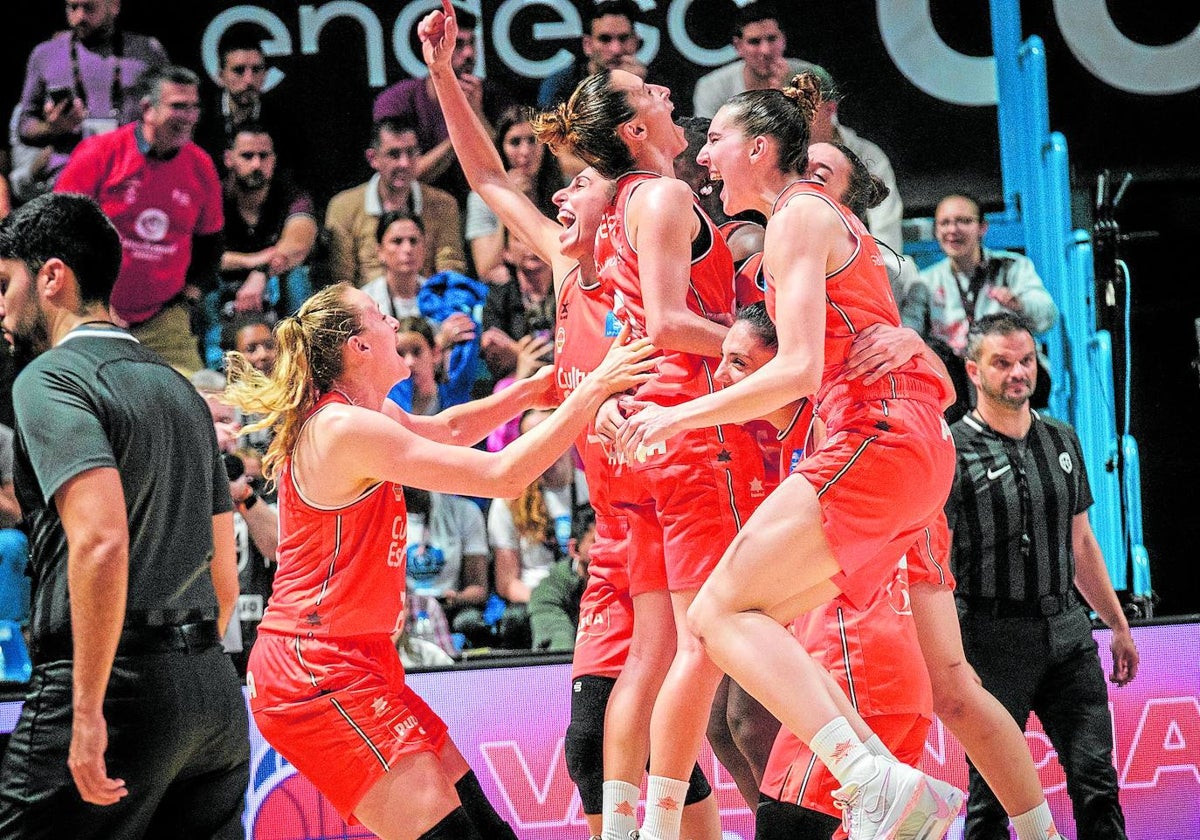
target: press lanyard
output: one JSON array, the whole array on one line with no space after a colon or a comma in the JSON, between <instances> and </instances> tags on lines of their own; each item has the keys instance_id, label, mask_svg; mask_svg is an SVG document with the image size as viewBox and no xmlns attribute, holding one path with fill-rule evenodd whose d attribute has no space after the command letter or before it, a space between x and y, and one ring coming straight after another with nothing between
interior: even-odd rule
<instances>
[{"instance_id":1,"label":"press lanyard","mask_svg":"<svg viewBox=\"0 0 1200 840\"><path fill-rule=\"evenodd\" d=\"M118 30L113 33L112 40L112 48L113 70L111 86L110 101L111 108L109 117L120 120L120 109L123 102L123 89L120 76L120 64L123 56L124 38L122 31ZM70 48L71 69L74 81L75 91L87 109L89 104L80 69L79 53L80 45L78 38L72 32Z\"/></svg>"}]
</instances>

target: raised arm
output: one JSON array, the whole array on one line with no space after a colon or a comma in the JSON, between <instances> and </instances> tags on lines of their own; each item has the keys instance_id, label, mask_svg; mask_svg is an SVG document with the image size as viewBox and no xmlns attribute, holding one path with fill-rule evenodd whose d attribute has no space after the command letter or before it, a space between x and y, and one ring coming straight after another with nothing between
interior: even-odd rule
<instances>
[{"instance_id":1,"label":"raised arm","mask_svg":"<svg viewBox=\"0 0 1200 840\"><path fill-rule=\"evenodd\" d=\"M567 264L558 249L559 226L542 214L524 193L509 177L489 133L470 103L451 67L450 59L457 32L457 21L449 0L443 0L443 8L426 16L418 26L424 59L430 70L430 78L435 88L455 153L471 186L504 224L544 260L554 266L556 277L562 274L557 263Z\"/></svg>"},{"instance_id":2,"label":"raised arm","mask_svg":"<svg viewBox=\"0 0 1200 840\"><path fill-rule=\"evenodd\" d=\"M455 405L431 416L409 414L390 400L385 401L384 412L407 428L427 439L448 445L473 446L497 428L529 408L553 407L554 402L550 397L553 388L552 369L548 366L544 372L516 382L509 387L482 398Z\"/></svg>"},{"instance_id":3,"label":"raised arm","mask_svg":"<svg viewBox=\"0 0 1200 840\"><path fill-rule=\"evenodd\" d=\"M307 493L322 503L342 503L378 480L392 481L437 492L515 498L565 451L594 415L602 400L611 393L635 387L651 377L655 361L647 359L654 349L645 339L626 345L615 345L598 368L578 387L548 419L498 453L488 453L464 446L451 446L425 438L377 411L351 406L331 406L312 419L295 451L298 475Z\"/></svg>"}]
</instances>

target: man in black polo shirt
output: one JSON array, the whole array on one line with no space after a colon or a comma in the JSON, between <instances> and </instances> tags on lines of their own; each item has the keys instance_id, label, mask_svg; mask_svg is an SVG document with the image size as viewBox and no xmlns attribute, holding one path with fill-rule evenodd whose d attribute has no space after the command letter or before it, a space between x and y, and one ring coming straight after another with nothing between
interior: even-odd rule
<instances>
[{"instance_id":1,"label":"man in black polo shirt","mask_svg":"<svg viewBox=\"0 0 1200 840\"><path fill-rule=\"evenodd\" d=\"M16 492L31 528L33 601L30 635L34 670L25 704L0 768L0 836L28 838L243 837L241 817L249 764L246 710L236 672L218 642L238 595L229 485L205 404L186 380L108 319L106 306L122 262L120 236L91 198L52 193L31 201L0 224L0 309L6 336L36 356L15 382L16 437L14 475Z\"/></svg>"},{"instance_id":2,"label":"man in black polo shirt","mask_svg":"<svg viewBox=\"0 0 1200 840\"><path fill-rule=\"evenodd\" d=\"M1062 762L1080 839L1126 840L1113 757L1112 722L1104 679L1087 606L1112 630L1113 671L1109 679L1120 687L1136 677L1139 656L1088 519L1092 499L1079 442L1071 426L1033 411L1029 404L1037 373L1037 353L1029 321L1008 311L979 318L969 332L966 370L977 391L978 407L952 426L958 457L956 478L946 509L952 533L952 561L965 653L984 684L1023 727L1034 710ZM965 835L968 840L1008 838L1008 817L980 775L972 767Z\"/></svg>"}]
</instances>

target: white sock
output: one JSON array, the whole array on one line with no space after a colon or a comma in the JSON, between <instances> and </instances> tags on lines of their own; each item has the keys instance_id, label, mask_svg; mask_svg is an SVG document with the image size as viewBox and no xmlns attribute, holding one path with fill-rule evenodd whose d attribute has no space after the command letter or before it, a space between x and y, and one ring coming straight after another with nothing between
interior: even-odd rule
<instances>
[{"instance_id":1,"label":"white sock","mask_svg":"<svg viewBox=\"0 0 1200 840\"><path fill-rule=\"evenodd\" d=\"M1023 814L1011 817L1011 821L1017 834L1018 840L1053 840L1060 837L1047 803L1044 799L1041 804Z\"/></svg>"},{"instance_id":2,"label":"white sock","mask_svg":"<svg viewBox=\"0 0 1200 840\"><path fill-rule=\"evenodd\" d=\"M873 778L877 771L875 758L860 740L844 717L837 717L820 729L813 738L810 747L826 766L843 787L852 783L861 785Z\"/></svg>"},{"instance_id":3,"label":"white sock","mask_svg":"<svg viewBox=\"0 0 1200 840\"><path fill-rule=\"evenodd\" d=\"M603 840L629 840L629 834L637 829L637 808L640 790L637 786L620 780L605 780L602 786L602 819L603 825L602 836Z\"/></svg>"},{"instance_id":4,"label":"white sock","mask_svg":"<svg viewBox=\"0 0 1200 840\"><path fill-rule=\"evenodd\" d=\"M873 733L863 744L871 754L877 758L881 758L887 761L899 763L899 760L893 755L882 741L878 735Z\"/></svg>"},{"instance_id":5,"label":"white sock","mask_svg":"<svg viewBox=\"0 0 1200 840\"><path fill-rule=\"evenodd\" d=\"M689 785L689 781L651 775L648 782L645 820L640 831L640 840L679 840L682 810Z\"/></svg>"}]
</instances>

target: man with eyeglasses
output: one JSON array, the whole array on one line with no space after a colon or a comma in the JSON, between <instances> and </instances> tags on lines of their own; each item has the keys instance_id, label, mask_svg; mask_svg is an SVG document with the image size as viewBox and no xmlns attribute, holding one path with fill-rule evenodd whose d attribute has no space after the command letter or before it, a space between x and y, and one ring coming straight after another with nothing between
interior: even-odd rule
<instances>
[{"instance_id":1,"label":"man with eyeglasses","mask_svg":"<svg viewBox=\"0 0 1200 840\"><path fill-rule=\"evenodd\" d=\"M581 40L582 56L569 66L547 77L540 87L537 100L539 109L547 109L567 99L581 80L594 73L604 70L622 69L633 73L642 78L646 78L646 68L635 56L642 43L634 28L641 17L640 7L632 0L599 0L585 9L583 22L584 30Z\"/></svg>"},{"instance_id":2,"label":"man with eyeglasses","mask_svg":"<svg viewBox=\"0 0 1200 840\"><path fill-rule=\"evenodd\" d=\"M221 254L224 222L220 182L211 157L191 140L200 112L198 75L184 67L168 66L148 73L141 102L142 118L137 122L81 142L60 176L54 191L84 194L96 200L122 236L123 262L110 302L112 313L138 340L186 376L202 367L196 335L192 331L193 308L203 292L214 287Z\"/></svg>"},{"instance_id":3,"label":"man with eyeglasses","mask_svg":"<svg viewBox=\"0 0 1200 840\"><path fill-rule=\"evenodd\" d=\"M786 86L795 74L814 69L815 65L807 61L783 57L787 47L787 39L779 24L778 12L772 3L758 2L741 7L734 17L732 44L740 59L706 74L697 81L693 96L694 116L712 118L723 104L733 95L748 90L780 88Z\"/></svg>"},{"instance_id":4,"label":"man with eyeglasses","mask_svg":"<svg viewBox=\"0 0 1200 840\"><path fill-rule=\"evenodd\" d=\"M1018 313L1002 312L975 321L968 336L966 370L978 393L978 406L951 427L957 451L957 473L945 511L952 534L951 561L966 657L986 687L1023 728L1035 711L1064 769L1079 837L1091 840L1126 840L1113 757L1112 718L1088 607L1112 630L1110 681L1121 687L1136 677L1139 655L1086 513L1093 501L1078 439L1071 426L1033 410L1029 404L1039 370L1031 323ZM1008 838L1008 816L978 772L971 768L965 840Z\"/></svg>"},{"instance_id":5,"label":"man with eyeglasses","mask_svg":"<svg viewBox=\"0 0 1200 840\"><path fill-rule=\"evenodd\" d=\"M1040 334L1051 328L1058 318L1058 309L1031 260L1026 255L1011 251L987 249L982 242L989 228L978 199L960 191L944 196L935 209L935 237L946 258L922 270L908 290L900 308L903 323L915 329L928 340L944 343L955 356L962 358L966 354L968 330L973 322L987 314L1009 311L1029 319L1033 333ZM1043 357L1036 393L1031 400L1034 408L1046 407L1050 388L1048 369Z\"/></svg>"},{"instance_id":6,"label":"man with eyeglasses","mask_svg":"<svg viewBox=\"0 0 1200 840\"><path fill-rule=\"evenodd\" d=\"M65 7L68 29L37 45L30 54L16 121L18 142L30 147L51 149L47 159L39 165L35 193L22 196L26 201L39 191L47 191L82 138L107 131L137 119L140 113L136 88L145 71L168 64L167 52L155 38L125 30L119 26L120 0L67 0Z\"/></svg>"}]
</instances>

